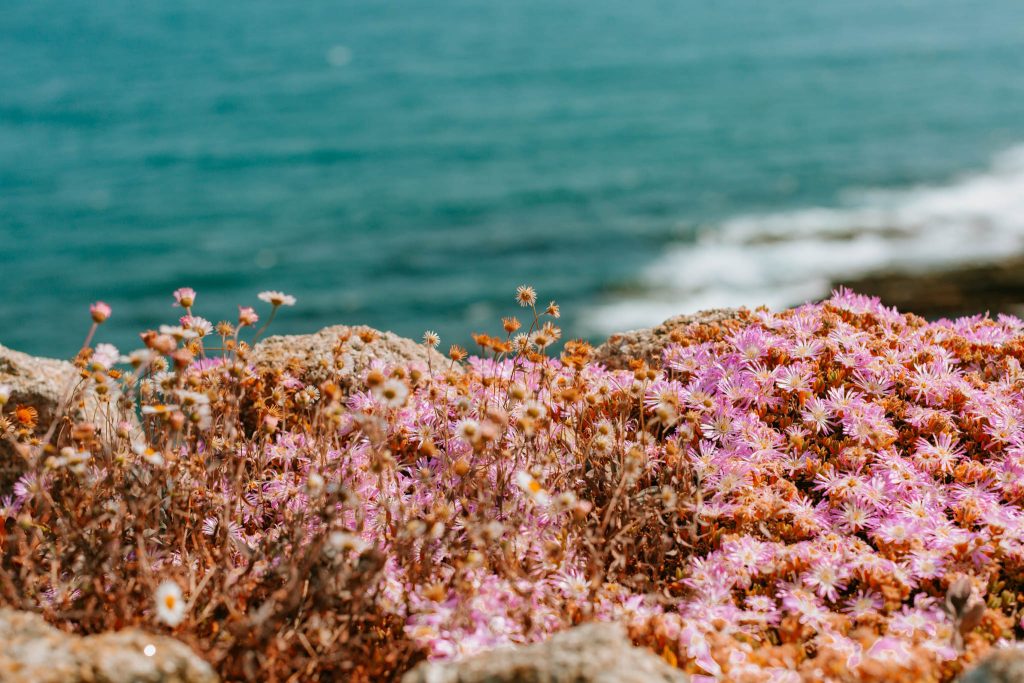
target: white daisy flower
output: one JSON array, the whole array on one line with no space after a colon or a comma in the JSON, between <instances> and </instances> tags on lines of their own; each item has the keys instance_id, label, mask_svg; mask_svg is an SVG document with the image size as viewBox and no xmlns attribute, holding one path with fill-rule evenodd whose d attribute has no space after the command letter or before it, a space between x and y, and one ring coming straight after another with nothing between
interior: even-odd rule
<instances>
[{"instance_id":1,"label":"white daisy flower","mask_svg":"<svg viewBox=\"0 0 1024 683\"><path fill-rule=\"evenodd\" d=\"M275 307L284 306L293 306L296 302L296 298L293 296L285 294L279 291L263 291L258 294L259 299L270 304Z\"/></svg>"},{"instance_id":2,"label":"white daisy flower","mask_svg":"<svg viewBox=\"0 0 1024 683\"><path fill-rule=\"evenodd\" d=\"M391 408L397 408L401 407L405 404L409 394L409 388L403 381L393 378L388 380L373 390L376 397L387 406Z\"/></svg>"},{"instance_id":3,"label":"white daisy flower","mask_svg":"<svg viewBox=\"0 0 1024 683\"><path fill-rule=\"evenodd\" d=\"M91 359L94 364L105 370L109 370L114 365L120 361L120 353L116 346L108 343L101 343L96 346Z\"/></svg>"},{"instance_id":4,"label":"white daisy flower","mask_svg":"<svg viewBox=\"0 0 1024 683\"><path fill-rule=\"evenodd\" d=\"M156 613L158 618L169 626L174 627L180 624L184 619L186 606L181 589L177 583L172 580L164 580L157 589L155 596L156 600Z\"/></svg>"}]
</instances>

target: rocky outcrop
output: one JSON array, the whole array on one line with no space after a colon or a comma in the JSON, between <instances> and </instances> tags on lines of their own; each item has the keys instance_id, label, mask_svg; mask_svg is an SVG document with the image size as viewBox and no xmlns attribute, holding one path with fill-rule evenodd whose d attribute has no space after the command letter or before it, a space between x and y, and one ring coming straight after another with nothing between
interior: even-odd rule
<instances>
[{"instance_id":1,"label":"rocky outcrop","mask_svg":"<svg viewBox=\"0 0 1024 683\"><path fill-rule=\"evenodd\" d=\"M1024 683L1024 646L1018 645L999 649L990 654L975 667L966 673L959 679L960 683Z\"/></svg>"},{"instance_id":2,"label":"rocky outcrop","mask_svg":"<svg viewBox=\"0 0 1024 683\"><path fill-rule=\"evenodd\" d=\"M60 360L35 357L0 345L0 384L9 386L11 393L9 400L10 404L30 406L38 410L38 417L40 425L48 425L54 416L63 393L71 389L80 374L72 364Z\"/></svg>"},{"instance_id":3,"label":"rocky outcrop","mask_svg":"<svg viewBox=\"0 0 1024 683\"><path fill-rule=\"evenodd\" d=\"M577 627L556 635L542 643L527 646L497 649L459 661L448 663L423 663L402 677L402 683L687 683L689 677L648 650L633 646L618 625L593 623Z\"/></svg>"},{"instance_id":4,"label":"rocky outcrop","mask_svg":"<svg viewBox=\"0 0 1024 683\"><path fill-rule=\"evenodd\" d=\"M391 332L383 332L364 327L353 327L340 325L325 328L314 334L273 336L257 344L253 350L253 360L258 367L289 369L303 381L316 385L329 379L337 384L344 391L350 391L375 359L389 366L405 366L420 364L424 369L431 365L435 371L449 367L450 361L435 350L429 349L423 344L397 335ZM344 350L339 356L333 352L340 337L348 337Z\"/></svg>"},{"instance_id":5,"label":"rocky outcrop","mask_svg":"<svg viewBox=\"0 0 1024 683\"><path fill-rule=\"evenodd\" d=\"M630 360L641 359L654 366L660 366L662 353L666 346L689 339L700 338L701 327L719 326L729 329L738 329L745 324L745 312L737 309L714 309L693 314L675 316L655 327L614 334L596 349L594 359L611 369L620 369L627 368Z\"/></svg>"},{"instance_id":6,"label":"rocky outcrop","mask_svg":"<svg viewBox=\"0 0 1024 683\"><path fill-rule=\"evenodd\" d=\"M987 311L994 316L998 313L1007 313L1019 316L1024 314L1024 257L1016 256L997 262L953 266L947 269L920 273L894 272L879 272L837 282L863 294L880 297L884 303L901 311L911 311L927 319L951 318L972 315Z\"/></svg>"},{"instance_id":7,"label":"rocky outcrop","mask_svg":"<svg viewBox=\"0 0 1024 683\"><path fill-rule=\"evenodd\" d=\"M22 406L33 408L37 413L36 434L47 430L67 396L80 380L79 370L69 362L32 356L0 345L0 387L9 387L8 414L11 407ZM87 420L101 429L111 422L108 418L116 409L118 393L116 386L111 385L106 396L101 398L92 388L85 392L65 408L77 419ZM10 442L0 439L0 490L4 490L19 475L23 465Z\"/></svg>"},{"instance_id":8,"label":"rocky outcrop","mask_svg":"<svg viewBox=\"0 0 1024 683\"><path fill-rule=\"evenodd\" d=\"M7 683L216 683L218 678L209 665L183 644L170 638L150 634L134 629L83 637L65 633L49 625L39 615L0 608L0 681Z\"/></svg>"}]
</instances>

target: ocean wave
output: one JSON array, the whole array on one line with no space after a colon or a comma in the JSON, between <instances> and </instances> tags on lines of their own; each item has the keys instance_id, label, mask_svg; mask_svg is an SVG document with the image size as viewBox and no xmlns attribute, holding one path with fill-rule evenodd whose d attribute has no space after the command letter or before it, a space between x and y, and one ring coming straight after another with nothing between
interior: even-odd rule
<instances>
[{"instance_id":1,"label":"ocean wave","mask_svg":"<svg viewBox=\"0 0 1024 683\"><path fill-rule=\"evenodd\" d=\"M961 176L944 185L921 186L902 190L874 190L851 193L845 205L837 208L809 208L769 214L739 216L701 232L693 243L673 245L641 275L641 292L603 303L585 314L583 324L590 333L602 334L655 324L673 315L708 308L764 305L777 309L823 298L835 282L879 272L925 272L957 265L988 262L1024 252L1024 145L999 153L985 171Z\"/></svg>"}]
</instances>

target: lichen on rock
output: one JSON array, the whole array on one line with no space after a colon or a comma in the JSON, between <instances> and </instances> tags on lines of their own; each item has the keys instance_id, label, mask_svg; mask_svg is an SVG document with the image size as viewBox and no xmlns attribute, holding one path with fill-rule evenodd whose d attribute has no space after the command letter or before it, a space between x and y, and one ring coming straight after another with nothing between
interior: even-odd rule
<instances>
[{"instance_id":1,"label":"lichen on rock","mask_svg":"<svg viewBox=\"0 0 1024 683\"><path fill-rule=\"evenodd\" d=\"M976 666L959 679L961 683L1024 683L1024 646L1018 644L996 650L986 657Z\"/></svg>"},{"instance_id":2,"label":"lichen on rock","mask_svg":"<svg viewBox=\"0 0 1024 683\"><path fill-rule=\"evenodd\" d=\"M337 325L325 328L313 334L271 336L253 347L253 361L258 368L278 369L298 375L297 379L316 385L329 379L346 391L362 380L361 375L375 362L390 366L432 366L436 371L450 366L458 372L459 367L431 348L388 331L381 331L362 326ZM344 350L338 352L337 347L340 338L346 340Z\"/></svg>"},{"instance_id":3,"label":"lichen on rock","mask_svg":"<svg viewBox=\"0 0 1024 683\"><path fill-rule=\"evenodd\" d=\"M723 309L706 310L693 314L675 316L654 327L613 334L595 350L594 361L599 363L610 369L622 369L628 367L629 361L636 359L644 361L653 366L660 366L662 353L667 346L695 337L716 327L734 330L747 324L748 312L741 309Z\"/></svg>"},{"instance_id":4,"label":"lichen on rock","mask_svg":"<svg viewBox=\"0 0 1024 683\"><path fill-rule=\"evenodd\" d=\"M496 649L467 659L441 663L423 663L403 677L402 683L685 683L689 677L648 650L633 646L619 625L592 622L555 635L545 642L526 646Z\"/></svg>"}]
</instances>

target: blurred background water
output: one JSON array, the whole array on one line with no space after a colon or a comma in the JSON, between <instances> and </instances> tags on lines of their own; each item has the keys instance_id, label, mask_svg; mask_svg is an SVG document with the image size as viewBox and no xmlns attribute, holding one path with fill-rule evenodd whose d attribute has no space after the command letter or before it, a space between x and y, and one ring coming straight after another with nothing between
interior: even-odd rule
<instances>
[{"instance_id":1,"label":"blurred background water","mask_svg":"<svg viewBox=\"0 0 1024 683\"><path fill-rule=\"evenodd\" d=\"M707 305L768 303L778 307L823 295L835 279L883 268L918 269L1024 251L1024 60L1024 4L1017 0L874 0L818 2L807 0L486 0L146 1L7 0L0 13L0 343L34 353L71 356L88 324L87 303L104 298L116 311L102 337L130 349L135 332L173 317L170 292L183 284L199 290L198 315L229 319L261 289L282 289L300 300L274 323L277 332L311 331L330 323L365 323L415 337L428 327L462 343L474 329L496 329L496 316L512 311L514 286L526 282L564 306L566 334L593 336Z\"/></svg>"}]
</instances>

